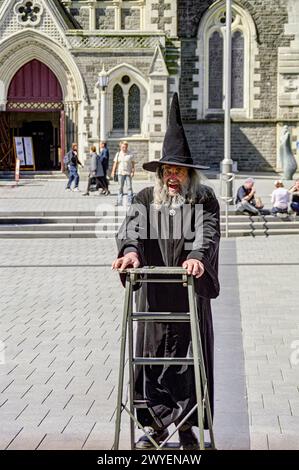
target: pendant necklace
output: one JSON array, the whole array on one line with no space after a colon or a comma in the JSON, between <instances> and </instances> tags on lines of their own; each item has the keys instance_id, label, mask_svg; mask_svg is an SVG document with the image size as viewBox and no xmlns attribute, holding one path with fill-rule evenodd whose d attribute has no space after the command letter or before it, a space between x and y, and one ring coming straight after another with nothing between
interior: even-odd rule
<instances>
[{"instance_id":1,"label":"pendant necklace","mask_svg":"<svg viewBox=\"0 0 299 470\"><path fill-rule=\"evenodd\" d=\"M174 209L171 209L169 212L170 215L173 216L177 213L176 212Z\"/></svg>"}]
</instances>

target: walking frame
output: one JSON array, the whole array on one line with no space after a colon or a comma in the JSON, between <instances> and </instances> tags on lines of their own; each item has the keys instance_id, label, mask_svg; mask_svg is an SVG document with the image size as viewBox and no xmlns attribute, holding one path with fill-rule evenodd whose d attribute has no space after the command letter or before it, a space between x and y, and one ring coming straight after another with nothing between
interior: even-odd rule
<instances>
[{"instance_id":1,"label":"walking frame","mask_svg":"<svg viewBox=\"0 0 299 470\"><path fill-rule=\"evenodd\" d=\"M118 451L120 435L122 411L126 411L130 417L130 432L131 450L135 449L135 425L143 430L156 450L162 450L169 440L181 427L196 410L198 414L199 440L199 450L205 450L204 435L204 429L205 411L207 420L211 446L210 448L215 449L215 444L205 368L202 347L194 286L194 279L192 275L188 275L185 269L178 267L145 267L123 270L126 275L124 308L123 315L121 336L120 359L114 442L113 449ZM196 396L196 404L161 444L157 444L147 432L137 419L135 411L138 408L147 408L146 400L134 400L134 369L135 365L194 365ZM182 358L176 357L135 357L133 351L134 347L133 340L133 323L138 321L145 322L190 322L193 357L186 357ZM184 313L166 312L133 312L133 286L142 283L174 283L181 284L188 289L189 312ZM124 390L125 357L128 337L129 395L129 401L127 396L123 400ZM166 280L165 275L170 275Z\"/></svg>"}]
</instances>

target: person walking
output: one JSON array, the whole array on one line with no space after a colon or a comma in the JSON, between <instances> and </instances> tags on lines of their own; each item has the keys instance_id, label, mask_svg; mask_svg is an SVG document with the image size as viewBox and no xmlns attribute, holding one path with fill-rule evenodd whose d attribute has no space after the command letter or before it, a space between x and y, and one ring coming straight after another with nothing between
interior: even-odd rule
<instances>
[{"instance_id":1,"label":"person walking","mask_svg":"<svg viewBox=\"0 0 299 470\"><path fill-rule=\"evenodd\" d=\"M99 156L103 167L104 175L102 182L104 188L102 189L102 193L106 195L110 195L109 186L109 181L107 175L107 174L109 167L109 150L108 150L106 141L101 141L100 144L100 151Z\"/></svg>"},{"instance_id":2,"label":"person walking","mask_svg":"<svg viewBox=\"0 0 299 470\"><path fill-rule=\"evenodd\" d=\"M132 181L135 171L135 163L134 158L132 154L128 152L128 142L123 140L120 144L120 150L115 156L111 174L112 179L116 174L118 175L119 189L117 203L116 205L122 205L124 186L126 182L128 193L128 203L131 204L133 196Z\"/></svg>"},{"instance_id":3,"label":"person walking","mask_svg":"<svg viewBox=\"0 0 299 470\"><path fill-rule=\"evenodd\" d=\"M78 148L76 143L72 143L72 149L68 152L64 158L64 163L67 168L69 173L68 178L68 182L66 188L67 191L70 191L71 189L72 182L74 181L74 191L79 191L79 179L80 179L78 171L78 165L83 166L78 157Z\"/></svg>"},{"instance_id":4,"label":"person walking","mask_svg":"<svg viewBox=\"0 0 299 470\"><path fill-rule=\"evenodd\" d=\"M96 148L93 144L90 149L90 167L86 192L82 195L85 196L89 196L90 189L93 177L94 178L96 179L96 188L98 189L101 187L103 190L105 187L103 183L104 175L104 173L103 166L99 155L96 152Z\"/></svg>"}]
</instances>

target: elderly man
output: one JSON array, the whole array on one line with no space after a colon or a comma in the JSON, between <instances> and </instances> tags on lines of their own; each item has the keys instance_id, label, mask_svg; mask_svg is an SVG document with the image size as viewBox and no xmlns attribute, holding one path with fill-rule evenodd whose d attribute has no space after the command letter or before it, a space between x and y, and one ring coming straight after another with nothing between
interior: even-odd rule
<instances>
[{"instance_id":1,"label":"elderly man","mask_svg":"<svg viewBox=\"0 0 299 470\"><path fill-rule=\"evenodd\" d=\"M244 182L242 186L238 189L235 202L236 206L236 211L242 213L246 212L252 215L259 215L260 211L256 206L255 194L254 181L252 178L247 178Z\"/></svg>"},{"instance_id":2,"label":"elderly man","mask_svg":"<svg viewBox=\"0 0 299 470\"><path fill-rule=\"evenodd\" d=\"M163 156L161 160L148 162L143 165L144 169L157 173L154 186L146 188L137 194L125 221L118 234L119 250L118 258L112 264L113 269L122 269L149 265L158 266L183 266L195 279L195 287L211 407L213 411L213 329L210 300L218 296L219 291L218 274L218 250L220 234L219 223L219 205L212 190L201 184L197 170L205 167L193 163L181 120L177 93L172 100L168 127L163 144ZM168 427L173 423L178 424L196 404L194 380L194 371L192 366L161 366L155 365L135 368L135 398L146 400L147 409L137 409L137 418L157 443L161 443L168 435ZM187 357L191 350L190 325L183 323L148 323L138 323L136 342L136 357ZM155 312L170 311L175 312L187 312L189 308L186 288L180 285L168 283L144 283L137 292L137 310ZM191 427L198 424L196 411L180 429L179 434L181 445L184 449L198 448L198 441ZM147 436L143 435L136 444L137 449L150 449L152 445ZM125 275L121 274L122 283Z\"/></svg>"}]
</instances>

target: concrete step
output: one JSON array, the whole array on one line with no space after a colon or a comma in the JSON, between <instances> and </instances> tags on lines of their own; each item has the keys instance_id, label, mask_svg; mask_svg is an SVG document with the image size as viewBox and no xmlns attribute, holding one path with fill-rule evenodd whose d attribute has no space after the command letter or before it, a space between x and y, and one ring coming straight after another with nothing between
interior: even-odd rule
<instances>
[{"instance_id":1,"label":"concrete step","mask_svg":"<svg viewBox=\"0 0 299 470\"><path fill-rule=\"evenodd\" d=\"M28 170L30 171L21 171L20 174L20 180L25 179L45 179L66 180L66 175L60 171L32 171ZM0 171L0 179L4 179L13 180L15 179L15 172L13 171Z\"/></svg>"},{"instance_id":2,"label":"concrete step","mask_svg":"<svg viewBox=\"0 0 299 470\"><path fill-rule=\"evenodd\" d=\"M0 232L0 239L7 238L11 239L24 238L34 239L35 238L104 238L115 239L115 231L97 231L93 230L91 231L17 231L13 232L7 231Z\"/></svg>"},{"instance_id":3,"label":"concrete step","mask_svg":"<svg viewBox=\"0 0 299 470\"><path fill-rule=\"evenodd\" d=\"M104 231L98 230L86 231L74 230L72 231L6 231L0 232L0 239L4 239L6 238L13 239L26 238L30 239L43 238L102 238L115 239L115 231ZM239 237L250 236L254 237L261 236L266 236L265 231L263 230L257 230L253 232L253 234L251 230L238 230L234 229L229 232L229 238L235 237ZM294 230L283 231L279 229L272 229L267 232L267 236L281 235L285 234L292 235L299 235L299 228ZM225 235L224 231L221 231L223 238Z\"/></svg>"},{"instance_id":4,"label":"concrete step","mask_svg":"<svg viewBox=\"0 0 299 470\"><path fill-rule=\"evenodd\" d=\"M25 231L29 231L33 232L42 231L52 232L59 231L85 231L106 230L113 231L113 233L117 233L118 230L121 225L120 223L115 224L111 224L101 223L97 226L95 223L87 224L64 224L34 224L6 225L0 224L0 233L3 232Z\"/></svg>"},{"instance_id":5,"label":"concrete step","mask_svg":"<svg viewBox=\"0 0 299 470\"><path fill-rule=\"evenodd\" d=\"M77 218L85 216L86 217L101 217L105 216L118 217L124 217L127 212L123 209L115 208L115 210L111 209L107 210L101 210L93 211L95 210L73 211L16 211L12 212L4 211L0 211L0 218L14 218L18 217L27 218L49 218L56 217L60 218L71 217L75 217Z\"/></svg>"},{"instance_id":6,"label":"concrete step","mask_svg":"<svg viewBox=\"0 0 299 470\"><path fill-rule=\"evenodd\" d=\"M18 216L20 217L0 217L0 225L28 225L53 224L51 225L60 224L96 224L100 222L105 223L119 223L119 224L123 221L124 217L122 216L99 216L101 217L93 216L87 216L75 217L71 216L61 217L40 217L34 218L29 216L25 217Z\"/></svg>"},{"instance_id":7,"label":"concrete step","mask_svg":"<svg viewBox=\"0 0 299 470\"><path fill-rule=\"evenodd\" d=\"M57 219L53 220L49 219L25 219L21 218L19 219L14 219L0 220L0 231L12 230L45 230L49 231L62 230L88 230L95 229L95 227L104 227L117 230L122 225L122 219L103 218L99 219L95 218L83 218L86 220L76 219ZM238 222L231 222L229 225L229 230L240 229L262 229L266 228L271 229L275 229L286 230L299 228L299 222L288 222L282 223L278 221L265 223L261 222L256 222L253 224L247 221L242 223ZM220 223L221 229L225 230L226 224Z\"/></svg>"}]
</instances>

